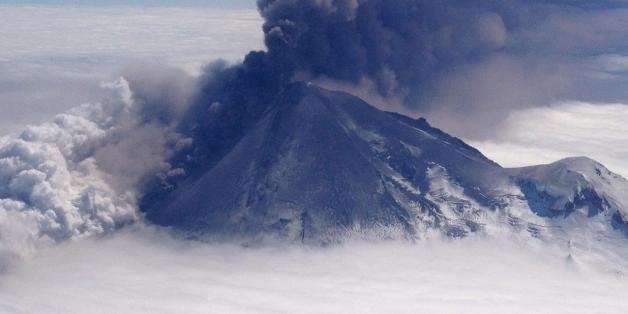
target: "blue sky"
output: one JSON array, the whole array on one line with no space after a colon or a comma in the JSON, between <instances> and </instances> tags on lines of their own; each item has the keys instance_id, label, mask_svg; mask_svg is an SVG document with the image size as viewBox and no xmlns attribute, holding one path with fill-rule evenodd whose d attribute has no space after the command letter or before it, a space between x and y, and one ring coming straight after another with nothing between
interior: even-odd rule
<instances>
[{"instance_id":1,"label":"blue sky","mask_svg":"<svg viewBox=\"0 0 628 314\"><path fill-rule=\"evenodd\" d=\"M116 5L141 5L152 6L202 6L218 8L255 8L255 0L180 0L176 1L170 0L25 0L0 0L0 4L35 4L58 5L95 5L99 6Z\"/></svg>"}]
</instances>

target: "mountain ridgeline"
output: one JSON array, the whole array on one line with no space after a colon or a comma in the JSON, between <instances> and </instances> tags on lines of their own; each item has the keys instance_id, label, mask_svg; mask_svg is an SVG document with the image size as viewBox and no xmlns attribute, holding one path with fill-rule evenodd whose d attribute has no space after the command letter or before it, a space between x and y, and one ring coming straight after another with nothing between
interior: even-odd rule
<instances>
[{"instance_id":1,"label":"mountain ridgeline","mask_svg":"<svg viewBox=\"0 0 628 314\"><path fill-rule=\"evenodd\" d=\"M194 152L179 158L188 175L178 181L156 184L144 197L141 207L149 221L193 234L211 237L260 240L271 238L310 243L327 243L341 241L344 237L356 234L385 238L418 238L435 231L451 237L460 237L476 232L498 232L502 229L544 238L585 228L598 232L628 235L628 182L592 160L585 158L569 158L553 164L515 169L503 168L469 145L431 126L423 119L413 119L399 114L381 111L346 93L328 91L307 83L291 83L248 122L226 131L220 129L220 119L214 119L211 134L196 134Z\"/></svg>"}]
</instances>

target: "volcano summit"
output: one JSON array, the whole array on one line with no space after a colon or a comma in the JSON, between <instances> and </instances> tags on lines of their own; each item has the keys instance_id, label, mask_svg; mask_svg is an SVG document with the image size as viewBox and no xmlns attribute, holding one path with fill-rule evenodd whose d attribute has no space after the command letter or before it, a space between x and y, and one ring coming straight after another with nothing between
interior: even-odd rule
<instances>
[{"instance_id":1,"label":"volcano summit","mask_svg":"<svg viewBox=\"0 0 628 314\"><path fill-rule=\"evenodd\" d=\"M568 233L583 226L604 232L627 231L628 206L628 182L596 162L586 158L570 158L552 164L518 169L505 169L462 141L431 126L423 119L414 119L394 113L381 111L348 94L330 91L305 83L292 83L282 90L256 121L232 142L206 157L207 164L195 169L195 174L146 197L143 209L150 221L189 232L239 238L277 237L294 241L329 243L353 233L367 234L379 237L420 237L428 232L437 231L452 237L505 228L539 237Z\"/></svg>"}]
</instances>

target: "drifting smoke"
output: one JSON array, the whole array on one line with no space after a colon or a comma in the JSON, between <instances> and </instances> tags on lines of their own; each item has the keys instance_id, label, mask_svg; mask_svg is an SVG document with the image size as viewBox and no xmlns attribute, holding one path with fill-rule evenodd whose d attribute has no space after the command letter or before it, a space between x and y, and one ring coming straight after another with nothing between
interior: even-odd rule
<instances>
[{"instance_id":1,"label":"drifting smoke","mask_svg":"<svg viewBox=\"0 0 628 314\"><path fill-rule=\"evenodd\" d=\"M263 27L267 51L251 52L241 65L233 67L217 64L210 66L206 76L213 78L204 83L205 92L200 101L204 106L220 103L242 108L242 120L253 119L283 86L293 80L312 80L327 86L344 85L348 91L365 84L373 89L370 93L384 98L398 99L409 108L426 106L438 82L448 76L453 69L482 60L490 53L504 49L508 39L508 29L499 13L500 7L489 2L480 5L459 1L420 1L414 0L392 1L371 0L367 1L349 0L336 1L294 0L264 0L257 3L265 22Z\"/></svg>"},{"instance_id":2,"label":"drifting smoke","mask_svg":"<svg viewBox=\"0 0 628 314\"><path fill-rule=\"evenodd\" d=\"M274 56L291 69L313 79L324 78L357 84L362 80L374 81L377 92L384 96L400 95L408 104L418 103L424 94L433 88L433 83L457 66L503 48L508 38L508 32L500 14L487 10L491 4L472 4L461 1L419 1L413 0L391 1L360 1L356 0L328 1L263 0L258 2L262 15L266 21L264 25L265 41L270 55Z\"/></svg>"}]
</instances>

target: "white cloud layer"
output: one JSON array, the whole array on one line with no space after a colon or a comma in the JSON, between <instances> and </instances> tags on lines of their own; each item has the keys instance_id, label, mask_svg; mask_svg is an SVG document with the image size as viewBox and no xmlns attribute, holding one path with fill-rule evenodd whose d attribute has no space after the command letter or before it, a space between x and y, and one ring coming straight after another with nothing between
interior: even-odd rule
<instances>
[{"instance_id":1,"label":"white cloud layer","mask_svg":"<svg viewBox=\"0 0 628 314\"><path fill-rule=\"evenodd\" d=\"M129 65L144 64L156 64L180 67L191 73L199 72L201 64L220 58L231 61L240 60L249 50L262 48L261 20L256 10L219 10L200 7L182 8L109 6L38 6L0 5L0 41L2 45L0 52L0 135L19 130L26 124L45 121L57 114L82 103L96 100L104 96L99 87L100 82L111 80L113 75Z\"/></svg>"},{"instance_id":2,"label":"white cloud layer","mask_svg":"<svg viewBox=\"0 0 628 314\"><path fill-rule=\"evenodd\" d=\"M578 102L567 102L550 107L544 107L521 110L512 112L508 118L494 128L494 133L488 141L470 141L470 144L478 148L489 157L508 167L517 167L551 162L570 156L586 156L597 160L613 171L628 178L628 109L628 105L620 104L594 104Z\"/></svg>"},{"instance_id":3,"label":"white cloud layer","mask_svg":"<svg viewBox=\"0 0 628 314\"><path fill-rule=\"evenodd\" d=\"M9 313L81 313L88 309L90 313L401 313L532 313L536 312L603 313L622 313L628 306L625 292L628 287L625 248L605 246L603 242L547 245L530 239L526 241L474 238L450 241L435 240L413 244L394 242L369 243L365 242L349 243L341 247L322 249L294 247L271 247L246 249L225 244L217 245L175 240L167 235L150 230L136 230L119 233L111 238L73 243L46 252L0 278L0 312Z\"/></svg>"},{"instance_id":4,"label":"white cloud layer","mask_svg":"<svg viewBox=\"0 0 628 314\"><path fill-rule=\"evenodd\" d=\"M628 71L628 56L613 54L606 54L598 57L598 63L601 68L606 71L611 72L624 72Z\"/></svg>"}]
</instances>

